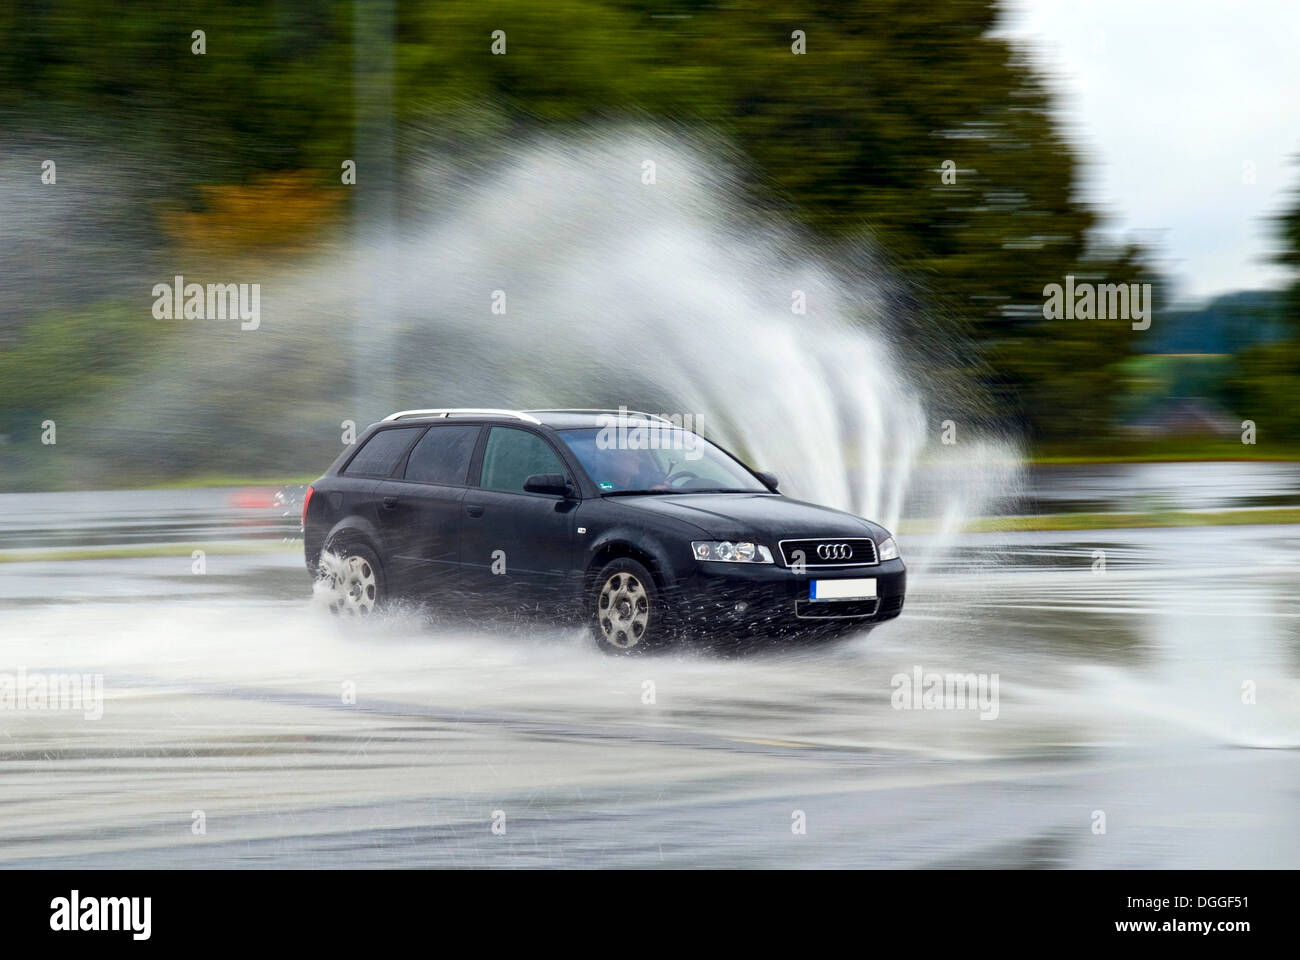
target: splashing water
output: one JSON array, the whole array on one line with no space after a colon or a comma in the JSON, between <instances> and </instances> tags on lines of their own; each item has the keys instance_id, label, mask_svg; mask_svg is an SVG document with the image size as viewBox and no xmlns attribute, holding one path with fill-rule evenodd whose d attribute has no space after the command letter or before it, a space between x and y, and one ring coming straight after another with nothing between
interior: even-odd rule
<instances>
[{"instance_id":1,"label":"splashing water","mask_svg":"<svg viewBox=\"0 0 1300 960\"><path fill-rule=\"evenodd\" d=\"M336 437L341 419L370 422L395 409L423 406L626 407L692 417L699 431L781 478L783 492L873 518L893 529L906 514L937 520L940 543L1015 481L1018 455L1001 437L979 434L980 411L968 402L923 389L888 339L889 296L878 278L839 265L784 230L747 212L729 166L704 151L651 132L623 132L519 148L486 174L467 175L433 159L416 165L400 228L361 229L350 246L332 250L308 266L280 268L262 281L262 327L254 333L226 334L218 352L204 336L188 343L172 361L181 373L156 380L123 402L152 429L191 430L236 383L239 395L258 397L259 417L232 414L242 431L265 432L242 445L273 450L303 447L304 425L315 438ZM927 442L948 417L962 430L953 446ZM655 161L654 183L642 182L643 159Z\"/></svg>"}]
</instances>

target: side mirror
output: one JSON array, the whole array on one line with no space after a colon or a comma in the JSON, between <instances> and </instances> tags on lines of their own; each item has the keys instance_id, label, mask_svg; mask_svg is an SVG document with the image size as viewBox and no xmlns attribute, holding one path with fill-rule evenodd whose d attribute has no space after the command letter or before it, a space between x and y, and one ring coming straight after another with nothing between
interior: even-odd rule
<instances>
[{"instance_id":1,"label":"side mirror","mask_svg":"<svg viewBox=\"0 0 1300 960\"><path fill-rule=\"evenodd\" d=\"M772 492L777 492L779 481L776 475L769 472L761 471L754 471L757 478Z\"/></svg>"},{"instance_id":2,"label":"side mirror","mask_svg":"<svg viewBox=\"0 0 1300 960\"><path fill-rule=\"evenodd\" d=\"M528 476L523 487L525 492L566 497L570 495L570 486L564 474L538 474Z\"/></svg>"}]
</instances>

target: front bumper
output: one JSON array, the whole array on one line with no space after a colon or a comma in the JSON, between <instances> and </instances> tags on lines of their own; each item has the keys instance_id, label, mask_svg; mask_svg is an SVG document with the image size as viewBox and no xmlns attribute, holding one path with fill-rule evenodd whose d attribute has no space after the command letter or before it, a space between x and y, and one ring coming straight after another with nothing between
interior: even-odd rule
<instances>
[{"instance_id":1,"label":"front bumper","mask_svg":"<svg viewBox=\"0 0 1300 960\"><path fill-rule=\"evenodd\" d=\"M746 631L799 632L824 627L876 624L900 616L906 593L906 568L900 558L865 567L811 569L799 575L789 568L775 564L749 564L704 561L667 596L668 603L683 626L693 629L721 628ZM811 600L810 581L870 578L876 581L875 600Z\"/></svg>"}]
</instances>

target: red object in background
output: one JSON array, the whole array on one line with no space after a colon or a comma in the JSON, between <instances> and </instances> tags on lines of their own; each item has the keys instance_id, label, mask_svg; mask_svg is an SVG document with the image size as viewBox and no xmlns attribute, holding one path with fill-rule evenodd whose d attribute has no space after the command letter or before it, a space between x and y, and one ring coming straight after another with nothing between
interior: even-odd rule
<instances>
[{"instance_id":1,"label":"red object in background","mask_svg":"<svg viewBox=\"0 0 1300 960\"><path fill-rule=\"evenodd\" d=\"M274 488L243 488L231 494L229 500L231 505L242 508L259 509L268 509L276 506L275 492Z\"/></svg>"},{"instance_id":2,"label":"red object in background","mask_svg":"<svg viewBox=\"0 0 1300 960\"><path fill-rule=\"evenodd\" d=\"M302 525L305 530L305 524L308 508L313 492L313 487L309 484L304 495L302 511Z\"/></svg>"}]
</instances>

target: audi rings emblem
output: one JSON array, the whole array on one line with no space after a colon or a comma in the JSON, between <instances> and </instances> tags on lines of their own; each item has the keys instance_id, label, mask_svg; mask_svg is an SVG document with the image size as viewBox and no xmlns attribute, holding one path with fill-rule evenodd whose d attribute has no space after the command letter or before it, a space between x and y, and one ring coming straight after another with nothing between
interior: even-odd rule
<instances>
[{"instance_id":1,"label":"audi rings emblem","mask_svg":"<svg viewBox=\"0 0 1300 960\"><path fill-rule=\"evenodd\" d=\"M850 559L853 555L853 550L852 546L846 543L828 543L819 545L816 549L818 557L824 560L845 560Z\"/></svg>"}]
</instances>

